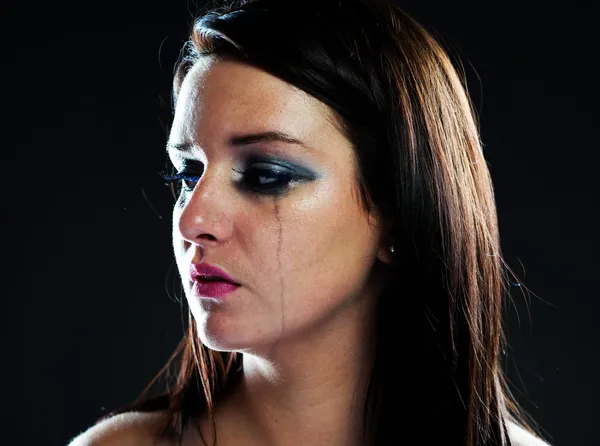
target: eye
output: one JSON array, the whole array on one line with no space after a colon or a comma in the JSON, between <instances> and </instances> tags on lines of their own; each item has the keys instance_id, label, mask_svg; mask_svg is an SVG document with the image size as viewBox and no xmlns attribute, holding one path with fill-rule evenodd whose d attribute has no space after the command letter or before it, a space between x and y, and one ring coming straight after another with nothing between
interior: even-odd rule
<instances>
[{"instance_id":1,"label":"eye","mask_svg":"<svg viewBox=\"0 0 600 446\"><path fill-rule=\"evenodd\" d=\"M277 196L285 194L296 183L311 181L316 179L317 175L305 167L297 166L286 161L278 160L268 162L262 161L250 163L248 168L241 170L231 169L241 175L240 187L255 194ZM193 191L201 177L204 170L204 164L188 160L181 166L181 170L168 174L160 172L160 174L170 187L175 198L182 194Z\"/></svg>"},{"instance_id":2,"label":"eye","mask_svg":"<svg viewBox=\"0 0 600 446\"><path fill-rule=\"evenodd\" d=\"M243 187L249 190L262 195L282 195L290 188L293 182L301 180L291 172L287 170L269 163L252 164L247 170L233 170L243 176Z\"/></svg>"},{"instance_id":3,"label":"eye","mask_svg":"<svg viewBox=\"0 0 600 446\"><path fill-rule=\"evenodd\" d=\"M205 166L201 163L197 166L192 164L191 162L185 162L180 171L177 171L174 167L172 173L168 174L164 172L160 172L161 177L166 181L167 185L169 185L174 196L176 198L183 192L191 192L194 188L201 177Z\"/></svg>"},{"instance_id":4,"label":"eye","mask_svg":"<svg viewBox=\"0 0 600 446\"><path fill-rule=\"evenodd\" d=\"M171 187L176 189L176 194L179 195L182 190L187 192L191 192L200 178L200 176L191 174L186 172L178 172L169 175L161 173L162 178L169 184L171 185Z\"/></svg>"}]
</instances>

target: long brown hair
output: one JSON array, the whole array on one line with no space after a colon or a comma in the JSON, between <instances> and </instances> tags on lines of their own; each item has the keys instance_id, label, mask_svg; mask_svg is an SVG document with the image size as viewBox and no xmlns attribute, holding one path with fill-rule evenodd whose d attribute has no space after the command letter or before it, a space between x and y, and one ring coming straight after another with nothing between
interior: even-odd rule
<instances>
[{"instance_id":1,"label":"long brown hair","mask_svg":"<svg viewBox=\"0 0 600 446\"><path fill-rule=\"evenodd\" d=\"M508 389L500 362L505 344L501 323L502 303L514 275L502 258L492 180L483 155L476 117L463 82L442 46L422 27L399 8L383 0L253 0L232 2L207 12L197 19L174 76L174 101L188 69L203 55L232 59L255 66L299 88L331 107L356 153L356 180L365 210L376 210L394 223L391 232L396 254L390 266L391 279L377 300L375 358L364 408L364 439L366 445L395 444L399 438L408 439L418 431L419 443L474 446L511 444L506 431L510 420L530 430ZM207 412L216 433L213 409L218 400L234 387L242 372L240 353L211 351L201 343L191 314L185 338L163 369L136 403L122 410L165 410L167 423L159 434L179 442L191 420ZM170 370L176 372L165 393L149 399L147 391Z\"/></svg>"}]
</instances>

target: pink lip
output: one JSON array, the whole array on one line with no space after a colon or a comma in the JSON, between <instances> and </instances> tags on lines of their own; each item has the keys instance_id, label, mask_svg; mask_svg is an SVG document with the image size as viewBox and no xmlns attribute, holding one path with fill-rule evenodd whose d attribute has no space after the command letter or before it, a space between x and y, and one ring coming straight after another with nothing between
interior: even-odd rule
<instances>
[{"instance_id":1,"label":"pink lip","mask_svg":"<svg viewBox=\"0 0 600 446\"><path fill-rule=\"evenodd\" d=\"M192 292L199 297L210 297L214 298L221 297L239 288L240 284L236 283L234 279L226 273L217 267L203 263L199 264L190 264L190 276L193 281L192 288ZM202 276L218 276L223 280L213 281L204 280Z\"/></svg>"},{"instance_id":2,"label":"pink lip","mask_svg":"<svg viewBox=\"0 0 600 446\"><path fill-rule=\"evenodd\" d=\"M194 281L192 285L192 291L194 295L201 298L205 297L212 298L220 298L234 291L240 286L226 281L212 281L210 282L199 279Z\"/></svg>"},{"instance_id":3,"label":"pink lip","mask_svg":"<svg viewBox=\"0 0 600 446\"><path fill-rule=\"evenodd\" d=\"M196 264L192 263L190 266L190 275L193 281L202 276L219 276L224 280L229 282L233 284L239 285L234 279L218 267L205 263Z\"/></svg>"}]
</instances>

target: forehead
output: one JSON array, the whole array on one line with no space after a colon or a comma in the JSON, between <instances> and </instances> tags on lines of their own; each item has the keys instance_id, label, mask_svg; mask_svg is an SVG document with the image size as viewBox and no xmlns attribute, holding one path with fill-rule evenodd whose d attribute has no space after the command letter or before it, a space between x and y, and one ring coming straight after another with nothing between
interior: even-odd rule
<instances>
[{"instance_id":1,"label":"forehead","mask_svg":"<svg viewBox=\"0 0 600 446\"><path fill-rule=\"evenodd\" d=\"M340 137L336 127L334 115L326 105L299 89L255 67L234 61L205 57L195 64L186 76L179 92L171 135L173 139L202 144L204 139L216 137L227 137L233 133L279 130L291 134L308 143L317 144L325 138Z\"/></svg>"}]
</instances>

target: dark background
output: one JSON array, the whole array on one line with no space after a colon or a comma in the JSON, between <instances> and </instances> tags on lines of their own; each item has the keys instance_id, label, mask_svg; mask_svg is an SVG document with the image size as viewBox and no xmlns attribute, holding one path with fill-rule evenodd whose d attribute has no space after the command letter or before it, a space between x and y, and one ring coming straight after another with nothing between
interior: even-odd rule
<instances>
[{"instance_id":1,"label":"dark background","mask_svg":"<svg viewBox=\"0 0 600 446\"><path fill-rule=\"evenodd\" d=\"M164 166L172 70L196 7L183 1L142 2L90 1L3 2L3 111L4 246L15 248L3 270L7 277L8 337L13 357L4 362L13 373L6 382L9 430L18 436L9 444L63 446L103 413L133 400L165 361L183 333L179 305L167 296L173 280L168 191L157 174ZM517 398L538 422L554 445L598 446L599 340L596 323L600 309L598 287L599 213L597 109L598 97L598 24L593 2L571 1L554 8L547 2L503 2L407 0L400 5L440 36L462 58L481 123L485 151L495 184L503 249L507 262L536 296L514 293L515 304L507 305L509 357L505 364Z\"/></svg>"}]
</instances>

